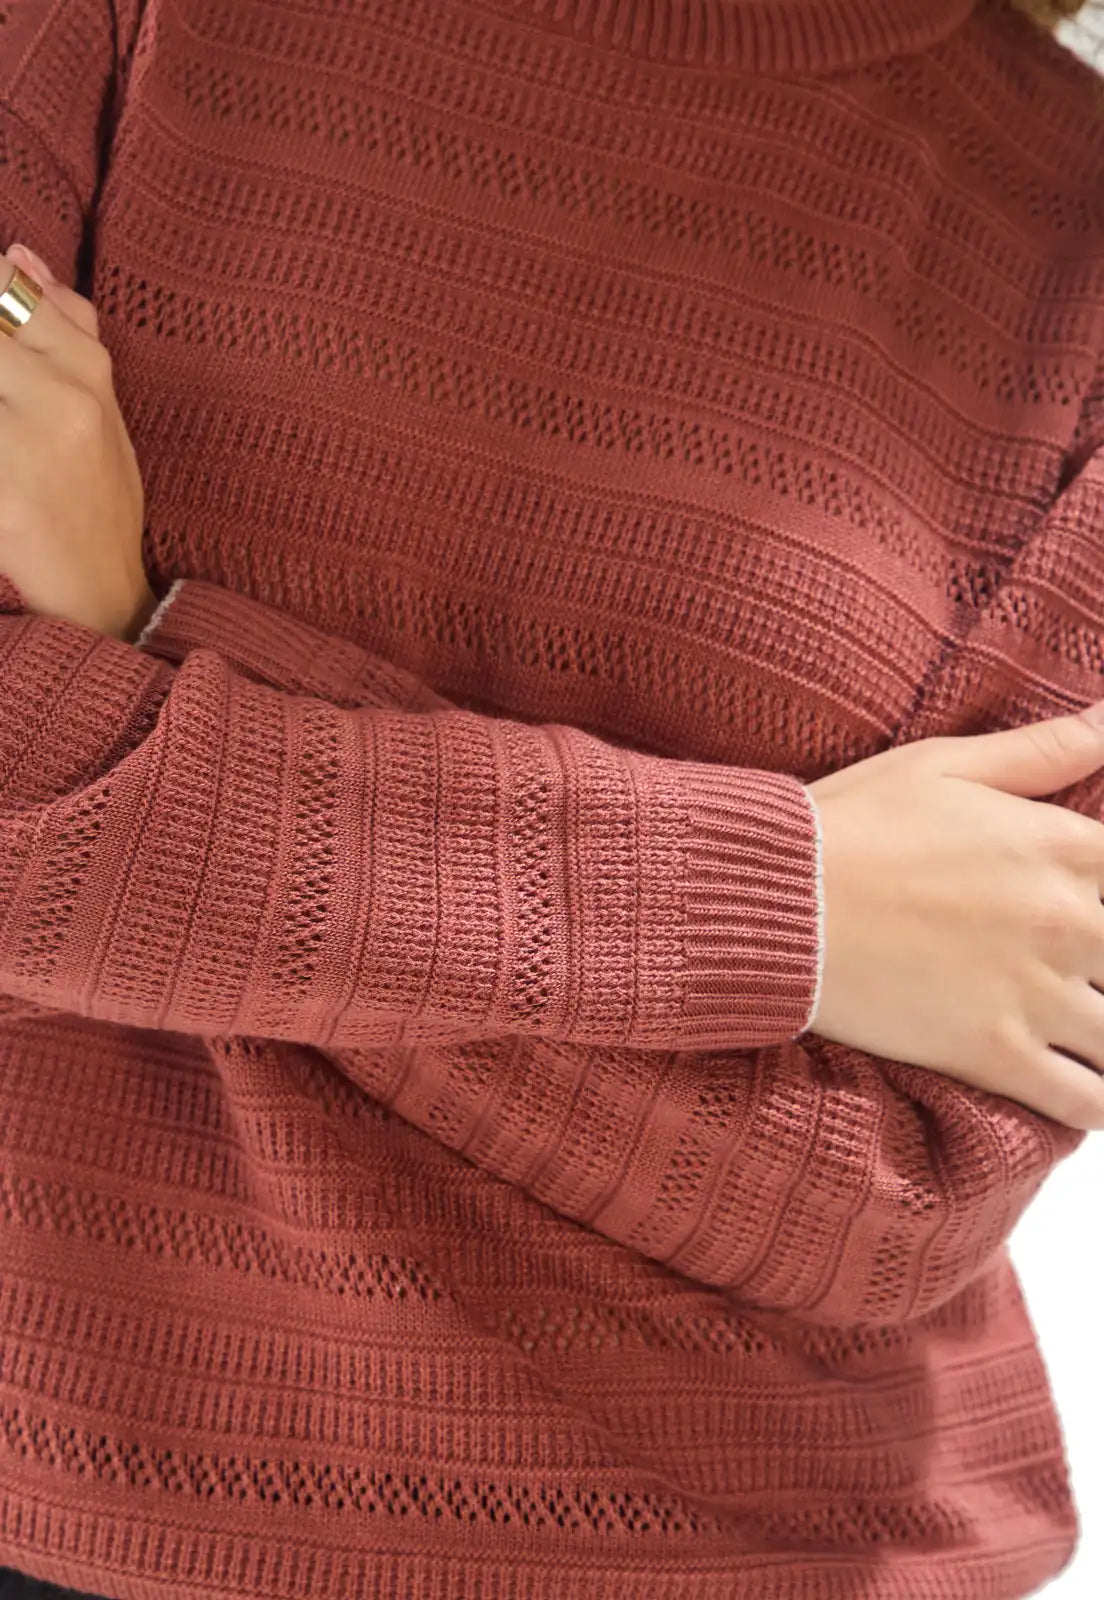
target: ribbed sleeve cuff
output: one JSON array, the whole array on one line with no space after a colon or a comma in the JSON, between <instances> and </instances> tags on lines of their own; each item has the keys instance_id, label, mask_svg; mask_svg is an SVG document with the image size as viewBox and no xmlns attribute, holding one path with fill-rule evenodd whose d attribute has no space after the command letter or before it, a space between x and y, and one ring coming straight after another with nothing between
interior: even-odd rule
<instances>
[{"instance_id":1,"label":"ribbed sleeve cuff","mask_svg":"<svg viewBox=\"0 0 1104 1600\"><path fill-rule=\"evenodd\" d=\"M213 649L253 679L292 689L312 680L314 666L330 644L327 636L271 607L200 579L181 579L174 582L139 639L139 646L178 665L195 649Z\"/></svg>"},{"instance_id":2,"label":"ribbed sleeve cuff","mask_svg":"<svg viewBox=\"0 0 1104 1600\"><path fill-rule=\"evenodd\" d=\"M177 579L137 641L146 652L179 666L193 650L206 648L218 652L236 671L255 681L296 693L317 696L338 707L364 709L372 707L422 711L449 708L450 702L409 672L336 635L328 634L264 603L199 579Z\"/></svg>"},{"instance_id":3,"label":"ribbed sleeve cuff","mask_svg":"<svg viewBox=\"0 0 1104 1600\"><path fill-rule=\"evenodd\" d=\"M183 588L183 580L176 580L159 603L135 642L136 648L152 647L153 642L162 631L167 621L169 611L177 599Z\"/></svg>"},{"instance_id":4,"label":"ribbed sleeve cuff","mask_svg":"<svg viewBox=\"0 0 1104 1600\"><path fill-rule=\"evenodd\" d=\"M686 853L686 1035L690 1045L737 1037L745 1044L773 1042L804 1032L818 999L821 968L820 852L819 821L811 795L795 777L762 770L695 768L686 778L689 801L689 829Z\"/></svg>"},{"instance_id":5,"label":"ribbed sleeve cuff","mask_svg":"<svg viewBox=\"0 0 1104 1600\"><path fill-rule=\"evenodd\" d=\"M681 891L667 912L678 918L681 929L680 1042L687 1048L742 1048L782 1042L806 1030L818 1004L823 962L822 846L818 811L811 794L795 776L766 770L677 761L663 763L658 787L652 787L645 838L671 838L669 805L678 808L681 851L652 858L657 875L677 874ZM662 950L650 949L646 933L642 954L644 969L661 970ZM657 997L663 985L651 986Z\"/></svg>"}]
</instances>

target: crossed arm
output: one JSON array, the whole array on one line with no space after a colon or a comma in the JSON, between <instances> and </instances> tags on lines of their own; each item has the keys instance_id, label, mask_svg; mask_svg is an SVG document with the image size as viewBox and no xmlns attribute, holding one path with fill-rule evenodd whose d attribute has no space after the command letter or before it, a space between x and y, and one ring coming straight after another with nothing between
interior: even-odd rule
<instances>
[{"instance_id":1,"label":"crossed arm","mask_svg":"<svg viewBox=\"0 0 1104 1600\"><path fill-rule=\"evenodd\" d=\"M250 1034L323 1049L358 1083L429 1133L571 1217L692 1277L761 1306L841 1323L890 1321L931 1311L970 1279L1005 1238L1052 1166L1081 1136L1005 1100L808 1036L819 964L816 819L807 790L791 775L635 755L572 728L471 715L372 655L204 582L184 581L139 646L75 621L33 614L16 587L0 593L0 992L32 1005L202 1036ZM68 122L48 132L28 61L64 49L32 4L18 97L6 109L5 137L20 149L0 196L7 235L27 237L70 282L99 164L93 131L118 69L114 45L99 39L100 100L83 80ZM1101 486L1095 444L1053 515L1079 517ZM775 1244L801 1237L800 1268L781 1279ZM380 1069L401 1051L403 1072Z\"/></svg>"}]
</instances>

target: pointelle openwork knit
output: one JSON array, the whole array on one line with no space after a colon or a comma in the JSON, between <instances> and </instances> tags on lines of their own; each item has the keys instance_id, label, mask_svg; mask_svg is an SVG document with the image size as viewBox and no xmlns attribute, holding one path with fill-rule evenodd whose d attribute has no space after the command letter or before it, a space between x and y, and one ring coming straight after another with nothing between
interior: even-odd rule
<instances>
[{"instance_id":1,"label":"pointelle openwork knit","mask_svg":"<svg viewBox=\"0 0 1104 1600\"><path fill-rule=\"evenodd\" d=\"M166 603L137 647L28 614L6 586L0 648L0 1563L117 1600L1004 1600L1028 1594L1071 1560L1077 1523L1049 1384L1005 1241L1033 1195L1083 1136L1006 1099L823 1040L811 1028L823 949L813 779L898 743L1022 724L1104 697L1104 159L1099 80L999 0L76 0L9 0L0 15L0 220L95 299L148 492L148 569ZM1054 798L1099 818L1104 777Z\"/></svg>"}]
</instances>

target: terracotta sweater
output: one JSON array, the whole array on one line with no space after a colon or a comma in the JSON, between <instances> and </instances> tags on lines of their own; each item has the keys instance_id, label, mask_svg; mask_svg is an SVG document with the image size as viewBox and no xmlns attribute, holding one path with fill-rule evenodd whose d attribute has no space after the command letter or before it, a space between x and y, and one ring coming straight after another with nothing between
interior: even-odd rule
<instances>
[{"instance_id":1,"label":"terracotta sweater","mask_svg":"<svg viewBox=\"0 0 1104 1600\"><path fill-rule=\"evenodd\" d=\"M95 296L147 486L149 571L169 600L138 648L25 614L8 588L0 644L0 1563L120 1600L995 1600L1028 1594L1070 1562L1078 1527L1048 1382L1005 1240L1042 1182L1083 1137L1008 1100L825 1041L810 1031L823 952L814 778L902 741L1021 724L1104 697L1104 107L1097 79L993 0L117 0L10 0L0 26L0 224ZM1104 776L1054 798L1097 817Z\"/></svg>"}]
</instances>

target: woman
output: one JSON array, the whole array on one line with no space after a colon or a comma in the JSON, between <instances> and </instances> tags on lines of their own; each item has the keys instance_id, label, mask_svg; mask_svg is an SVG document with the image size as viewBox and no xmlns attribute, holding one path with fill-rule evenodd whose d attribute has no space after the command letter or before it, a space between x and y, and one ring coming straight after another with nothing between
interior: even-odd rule
<instances>
[{"instance_id":1,"label":"woman","mask_svg":"<svg viewBox=\"0 0 1104 1600\"><path fill-rule=\"evenodd\" d=\"M1004 0L241 0L20 2L1 32L8 338L1 340L0 895L0 1559L14 1572L119 1600L292 1596L640 1600L1026 1596L1069 1564L1078 1531L1052 1397L1004 1241L1047 1173L1104 1119L1104 731L1081 711L1104 697L1104 163L1099 82Z\"/></svg>"}]
</instances>

